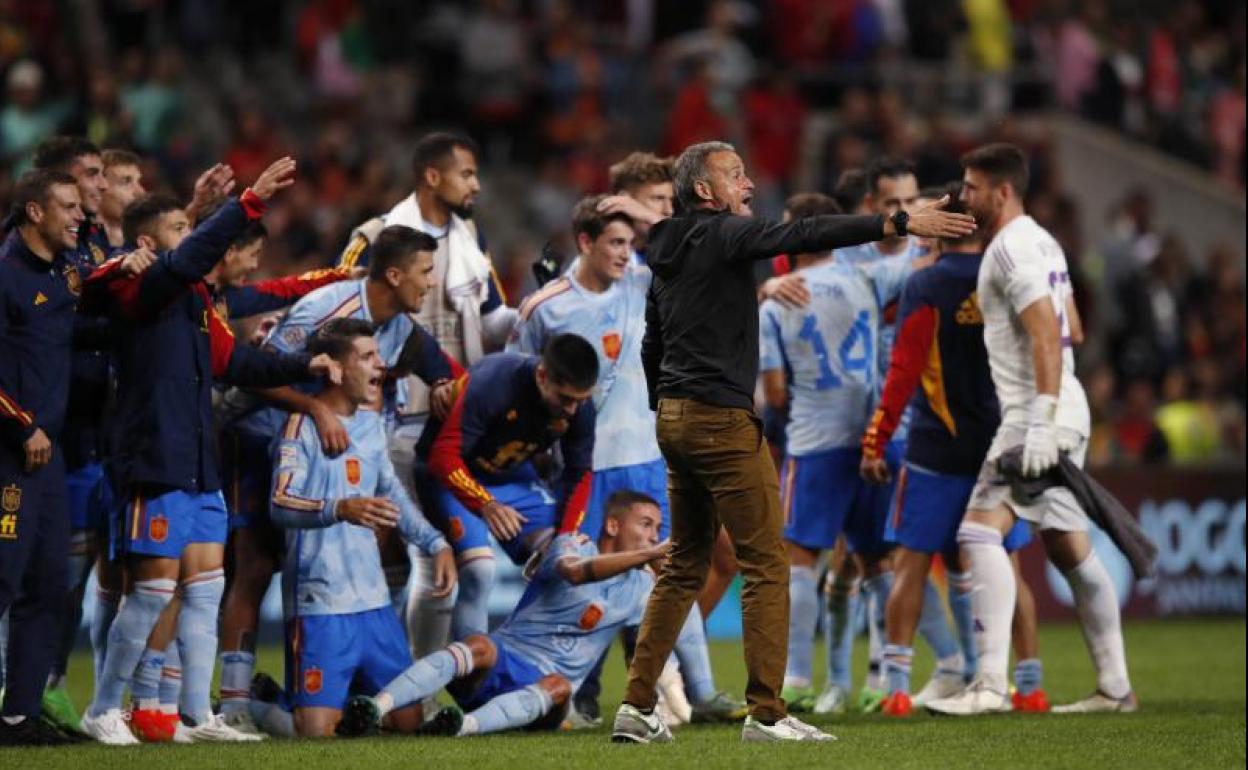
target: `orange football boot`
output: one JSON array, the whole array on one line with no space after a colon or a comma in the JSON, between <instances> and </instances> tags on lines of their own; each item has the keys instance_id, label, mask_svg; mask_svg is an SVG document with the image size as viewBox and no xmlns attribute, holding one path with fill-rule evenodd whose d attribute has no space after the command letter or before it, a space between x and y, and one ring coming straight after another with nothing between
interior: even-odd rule
<instances>
[{"instance_id":1,"label":"orange football boot","mask_svg":"<svg viewBox=\"0 0 1248 770\"><path fill-rule=\"evenodd\" d=\"M912 715L913 711L913 707L910 695L906 692L898 691L891 694L885 698L881 705L881 710L884 715L894 717L908 717Z\"/></svg>"},{"instance_id":2,"label":"orange football boot","mask_svg":"<svg viewBox=\"0 0 1248 770\"><path fill-rule=\"evenodd\" d=\"M1016 691L1012 694L1012 703L1014 711L1028 713L1045 713L1050 711L1050 703L1046 693L1043 689L1037 689L1026 695Z\"/></svg>"}]
</instances>

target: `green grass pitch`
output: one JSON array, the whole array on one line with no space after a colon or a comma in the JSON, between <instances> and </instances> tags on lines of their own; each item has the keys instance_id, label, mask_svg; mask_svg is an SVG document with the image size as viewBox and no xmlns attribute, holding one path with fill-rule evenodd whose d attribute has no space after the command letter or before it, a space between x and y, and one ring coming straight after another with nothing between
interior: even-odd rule
<instances>
[{"instance_id":1,"label":"green grass pitch","mask_svg":"<svg viewBox=\"0 0 1248 770\"><path fill-rule=\"evenodd\" d=\"M568 768L602 770L619 767L788 769L793 768L1054 768L1243 767L1245 763L1245 622L1240 619L1128 622L1125 630L1132 678L1143 707L1138 714L1081 716L1007 715L961 719L920 716L903 721L860 715L814 720L838 736L839 742L819 745L741 745L736 727L682 727L671 746L610 745L606 728L580 733L502 735L471 739L381 738L351 741L271 741L261 745L146 746L118 749L94 745L70 748L0 750L0 767L17 769L122 767L136 769L228 768L234 770L349 768L510 768ZM1045 665L1046 688L1054 702L1066 702L1093 689L1092 670L1076 625L1063 623L1042 626L1041 650ZM716 642L712 649L719 686L740 693L744 680L739 643ZM606 670L604 713L609 721L623 686L623 667L615 650ZM88 701L89 655L80 652L70 668L76 704ZM281 651L271 647L263 651L260 666L281 678ZM921 650L915 672L915 687L922 686L932 662ZM861 643L855 654L856 671L866 664Z\"/></svg>"}]
</instances>

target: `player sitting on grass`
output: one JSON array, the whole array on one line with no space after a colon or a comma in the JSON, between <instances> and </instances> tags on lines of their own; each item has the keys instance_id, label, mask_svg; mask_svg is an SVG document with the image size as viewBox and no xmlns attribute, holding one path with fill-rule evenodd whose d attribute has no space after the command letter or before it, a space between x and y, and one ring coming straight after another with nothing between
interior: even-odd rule
<instances>
[{"instance_id":1,"label":"player sitting on grass","mask_svg":"<svg viewBox=\"0 0 1248 770\"><path fill-rule=\"evenodd\" d=\"M528 726L553 727L560 723L568 701L623 626L638 623L656 577L646 566L665 557L666 544L658 541L661 513L653 498L622 490L607 501L605 521L597 545L581 534L562 534L529 563L530 581L516 611L492 635L475 634L417 662L374 697L352 698L338 727L339 735L361 735L376 731L386 714L447 688L467 715L452 706L440 712L424 729L448 735L481 734ZM677 643L679 648L691 635L688 621Z\"/></svg>"},{"instance_id":2,"label":"player sitting on grass","mask_svg":"<svg viewBox=\"0 0 1248 770\"><path fill-rule=\"evenodd\" d=\"M292 413L276 447L270 518L287 529L282 580L287 639L287 686L296 735L317 737L332 735L350 691L375 692L412 663L403 627L392 608L375 532L397 527L404 541L434 558L436 590L449 595L457 578L450 545L413 504L395 474L389 457L381 414L361 407L378 401L385 371L371 324L360 319L336 319L326 324L309 343L309 351L326 354L342 365L342 385L331 385L315 396L339 416L350 440L345 451L331 458L322 452L321 439L311 417ZM394 712L387 721L398 730L413 730L422 723L419 705ZM258 722L273 726L272 713Z\"/></svg>"}]
</instances>

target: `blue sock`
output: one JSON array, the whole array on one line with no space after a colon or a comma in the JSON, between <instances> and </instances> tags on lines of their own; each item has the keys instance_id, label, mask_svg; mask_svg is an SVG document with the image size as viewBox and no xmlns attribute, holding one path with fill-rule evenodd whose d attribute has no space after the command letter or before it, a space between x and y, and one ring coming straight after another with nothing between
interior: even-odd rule
<instances>
[{"instance_id":1,"label":"blue sock","mask_svg":"<svg viewBox=\"0 0 1248 770\"><path fill-rule=\"evenodd\" d=\"M468 646L461 642L455 642L444 649L426 656L415 662L386 686L379 695L386 695L392 700L387 711L404 707L436 693L452 681L470 674L473 670L472 652Z\"/></svg>"},{"instance_id":2,"label":"blue sock","mask_svg":"<svg viewBox=\"0 0 1248 770\"><path fill-rule=\"evenodd\" d=\"M928 579L925 585L922 608L918 626L918 630L931 647L938 661L948 661L957 655L958 661L958 670L960 674L962 661L958 643L949 625L943 602L933 581Z\"/></svg>"},{"instance_id":3,"label":"blue sock","mask_svg":"<svg viewBox=\"0 0 1248 770\"><path fill-rule=\"evenodd\" d=\"M113 709L120 709L124 691L146 646L146 641L160 614L172 598L177 584L173 579L155 579L135 582L132 593L125 598L109 631L106 656L101 677L96 683L94 698L89 713L95 717Z\"/></svg>"},{"instance_id":4,"label":"blue sock","mask_svg":"<svg viewBox=\"0 0 1248 770\"><path fill-rule=\"evenodd\" d=\"M785 684L797 687L811 687L813 665L812 661L818 609L818 595L815 572L810 566L790 566L790 606L787 668L785 674Z\"/></svg>"},{"instance_id":5,"label":"blue sock","mask_svg":"<svg viewBox=\"0 0 1248 770\"><path fill-rule=\"evenodd\" d=\"M94 682L98 682L102 679L103 667L107 649L107 642L110 629L117 614L121 597L118 592L97 588L96 601L89 628L89 635L93 653Z\"/></svg>"},{"instance_id":6,"label":"blue sock","mask_svg":"<svg viewBox=\"0 0 1248 770\"><path fill-rule=\"evenodd\" d=\"M553 704L550 694L538 685L534 684L515 691L509 692L494 698L478 709L465 716L460 735L484 734L527 726L544 715L552 708Z\"/></svg>"},{"instance_id":7,"label":"blue sock","mask_svg":"<svg viewBox=\"0 0 1248 770\"><path fill-rule=\"evenodd\" d=\"M1014 682L1018 693L1025 696L1043 687L1043 669L1041 660L1037 657L1016 662L1014 670Z\"/></svg>"},{"instance_id":8,"label":"blue sock","mask_svg":"<svg viewBox=\"0 0 1248 770\"><path fill-rule=\"evenodd\" d=\"M913 656L913 647L889 644L883 648L883 665L889 694L899 692L910 693L910 686L911 663Z\"/></svg>"},{"instance_id":9,"label":"blue sock","mask_svg":"<svg viewBox=\"0 0 1248 770\"><path fill-rule=\"evenodd\" d=\"M828 658L828 680L848 692L852 687L851 663L855 625L861 601L859 581L855 580L848 584L841 581L830 580L825 620L827 654Z\"/></svg>"},{"instance_id":10,"label":"blue sock","mask_svg":"<svg viewBox=\"0 0 1248 770\"><path fill-rule=\"evenodd\" d=\"M134 672L130 687L132 699L136 701L140 709L154 709L159 707L159 697L161 681L161 674L165 660L165 651L146 648L143 652Z\"/></svg>"},{"instance_id":11,"label":"blue sock","mask_svg":"<svg viewBox=\"0 0 1248 770\"><path fill-rule=\"evenodd\" d=\"M227 651L220 654L221 674L219 688L221 714L226 715L246 710L250 701L250 682L256 667L254 654L242 651Z\"/></svg>"},{"instance_id":12,"label":"blue sock","mask_svg":"<svg viewBox=\"0 0 1248 770\"><path fill-rule=\"evenodd\" d=\"M676 641L674 652L678 660L685 689L690 700L695 704L711 700L716 694L708 647L701 614L695 602Z\"/></svg>"},{"instance_id":13,"label":"blue sock","mask_svg":"<svg viewBox=\"0 0 1248 770\"><path fill-rule=\"evenodd\" d=\"M181 651L183 673L182 712L186 714L198 725L211 720L211 685L217 653L219 610L225 583L223 570L216 569L193 576L183 583L183 604L179 615L177 639Z\"/></svg>"},{"instance_id":14,"label":"blue sock","mask_svg":"<svg viewBox=\"0 0 1248 770\"><path fill-rule=\"evenodd\" d=\"M165 653L159 684L159 699L161 709L167 713L178 713L180 700L183 687L183 674L182 655L179 642L176 638L169 645Z\"/></svg>"},{"instance_id":15,"label":"blue sock","mask_svg":"<svg viewBox=\"0 0 1248 770\"><path fill-rule=\"evenodd\" d=\"M458 575L459 594L457 603L452 613L452 635L455 640L461 640L471 635L488 633L489 616L488 611L488 598L495 581L495 563L492 556L473 560L461 566Z\"/></svg>"},{"instance_id":16,"label":"blue sock","mask_svg":"<svg viewBox=\"0 0 1248 770\"><path fill-rule=\"evenodd\" d=\"M868 621L870 625L869 631L873 642L869 667L874 676L874 682L869 679L868 685L877 689L883 689L886 685L882 676L882 664L883 642L886 638L886 605L893 581L893 572L884 572L865 580L862 585L868 599Z\"/></svg>"},{"instance_id":17,"label":"blue sock","mask_svg":"<svg viewBox=\"0 0 1248 770\"><path fill-rule=\"evenodd\" d=\"M279 737L292 738L297 737L293 722L293 714L278 704L251 699L248 703L248 708L253 720L265 733Z\"/></svg>"},{"instance_id":18,"label":"blue sock","mask_svg":"<svg viewBox=\"0 0 1248 770\"><path fill-rule=\"evenodd\" d=\"M948 572L948 598L965 664L964 678L968 681L973 678L977 670L977 654L971 597L971 576L969 572Z\"/></svg>"}]
</instances>

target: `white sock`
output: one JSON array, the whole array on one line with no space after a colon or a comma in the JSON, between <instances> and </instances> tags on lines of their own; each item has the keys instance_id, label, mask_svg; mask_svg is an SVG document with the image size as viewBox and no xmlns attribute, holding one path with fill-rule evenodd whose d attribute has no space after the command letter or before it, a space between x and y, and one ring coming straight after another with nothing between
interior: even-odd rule
<instances>
[{"instance_id":1,"label":"white sock","mask_svg":"<svg viewBox=\"0 0 1248 770\"><path fill-rule=\"evenodd\" d=\"M417 660L446 646L449 641L452 617L458 594L458 582L448 596L439 598L429 595L434 588L434 558L416 554L409 550L414 578L407 604L405 618L408 637L413 659Z\"/></svg>"},{"instance_id":2,"label":"white sock","mask_svg":"<svg viewBox=\"0 0 1248 770\"><path fill-rule=\"evenodd\" d=\"M971 522L963 522L958 530L957 539L968 562L972 586L972 605L979 663L979 675L993 689L1002 693L1007 692L1011 628L1017 589L1014 573L1009 557L1004 548L1002 535L991 527Z\"/></svg>"},{"instance_id":3,"label":"white sock","mask_svg":"<svg viewBox=\"0 0 1248 770\"><path fill-rule=\"evenodd\" d=\"M1131 691L1127 670L1118 602L1113 582L1095 552L1091 552L1083 562L1065 574L1072 590L1085 641L1097 672L1099 690L1112 698L1125 698Z\"/></svg>"}]
</instances>

